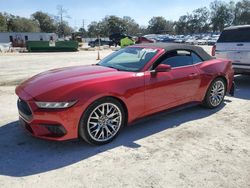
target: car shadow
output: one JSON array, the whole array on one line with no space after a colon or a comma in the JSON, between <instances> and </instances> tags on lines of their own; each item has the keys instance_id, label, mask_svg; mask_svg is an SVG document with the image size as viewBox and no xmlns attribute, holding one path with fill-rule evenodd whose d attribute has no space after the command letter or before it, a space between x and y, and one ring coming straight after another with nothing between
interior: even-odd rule
<instances>
[{"instance_id":1,"label":"car shadow","mask_svg":"<svg viewBox=\"0 0 250 188\"><path fill-rule=\"evenodd\" d=\"M124 147L135 148L141 147L136 141L178 126L182 126L183 123L207 117L215 113L225 106L225 102L220 108L214 109L206 109L199 106L194 106L179 110L178 111L174 110L151 116L139 121L131 126L124 128L119 136L111 143L103 146L91 146L80 140L69 141L65 142L56 142L37 139L27 135L19 125L18 121L13 122L0 127L0 175L4 175L16 177L22 177L36 174L46 172L67 166L89 158L103 152L122 146Z\"/></svg>"},{"instance_id":2,"label":"car shadow","mask_svg":"<svg viewBox=\"0 0 250 188\"><path fill-rule=\"evenodd\" d=\"M243 99L250 100L250 75L237 75L234 77L235 85L236 83L235 95L234 97Z\"/></svg>"}]
</instances>

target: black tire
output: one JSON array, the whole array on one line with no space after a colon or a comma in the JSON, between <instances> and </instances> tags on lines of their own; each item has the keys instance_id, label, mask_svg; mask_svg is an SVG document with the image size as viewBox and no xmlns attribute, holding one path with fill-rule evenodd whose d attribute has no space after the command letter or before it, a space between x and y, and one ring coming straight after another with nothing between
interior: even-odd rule
<instances>
[{"instance_id":1,"label":"black tire","mask_svg":"<svg viewBox=\"0 0 250 188\"><path fill-rule=\"evenodd\" d=\"M224 99L226 92L226 84L224 79L222 78L215 78L217 79L213 80L208 89L206 93L205 97L203 101L203 106L207 107L205 108L209 108L211 109L216 108L221 105L221 104L224 100ZM213 86L214 88L216 83L219 84L223 84L223 93L221 90L221 93L220 98L218 95L218 101L214 102L213 103L213 98L217 98L212 96L213 94L212 95Z\"/></svg>"},{"instance_id":2,"label":"black tire","mask_svg":"<svg viewBox=\"0 0 250 188\"><path fill-rule=\"evenodd\" d=\"M126 123L126 117L125 112L123 107L119 101L115 99L110 97L106 97L98 100L92 103L86 110L83 114L80 121L79 126L79 134L82 139L87 142L91 144L98 145L103 145L108 143L115 139L120 132L122 128ZM100 136L104 130L104 135L106 131L106 136L109 136L109 131L108 133L106 128L110 129L108 130L111 131L115 131L113 136L106 140L98 140L91 132L91 126L90 119L96 119L96 116L95 118L91 115L99 113L100 112L99 110L102 105L109 105L110 103L111 107L113 105L115 110L117 110L118 115L116 116L121 116L120 121L119 125L114 125L119 127L115 130L114 129L107 125L109 120L101 120L99 119L103 118L98 116L99 118L94 126L95 127L97 126L98 131L94 132L102 132L98 135ZM106 114L108 114L108 109L106 109ZM103 121L101 126L99 121ZM105 107L104 109L103 107L104 111L105 113ZM102 126L101 128L98 127ZM93 127L93 122L92 125Z\"/></svg>"}]
</instances>

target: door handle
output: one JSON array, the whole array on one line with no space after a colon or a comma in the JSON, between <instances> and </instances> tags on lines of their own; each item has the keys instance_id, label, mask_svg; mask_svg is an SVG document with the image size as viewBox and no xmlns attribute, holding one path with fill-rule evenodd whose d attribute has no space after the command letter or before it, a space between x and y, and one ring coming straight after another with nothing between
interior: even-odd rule
<instances>
[{"instance_id":1,"label":"door handle","mask_svg":"<svg viewBox=\"0 0 250 188\"><path fill-rule=\"evenodd\" d=\"M188 75L190 76L188 77L193 78L198 76L198 74L196 73L192 73Z\"/></svg>"}]
</instances>

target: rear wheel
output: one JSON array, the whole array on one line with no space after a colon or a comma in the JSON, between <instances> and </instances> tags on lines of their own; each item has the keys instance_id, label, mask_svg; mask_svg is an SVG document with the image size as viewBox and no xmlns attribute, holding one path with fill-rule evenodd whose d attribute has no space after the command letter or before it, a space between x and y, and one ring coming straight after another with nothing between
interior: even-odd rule
<instances>
[{"instance_id":1,"label":"rear wheel","mask_svg":"<svg viewBox=\"0 0 250 188\"><path fill-rule=\"evenodd\" d=\"M203 103L204 105L205 106L209 108L215 108L219 106L223 101L225 96L226 90L226 86L225 81L221 78L216 78L211 84L207 92Z\"/></svg>"},{"instance_id":2,"label":"rear wheel","mask_svg":"<svg viewBox=\"0 0 250 188\"><path fill-rule=\"evenodd\" d=\"M104 98L102 99L97 101L90 105L84 113L84 114L81 119L81 121L79 127L79 133L82 138L87 142L92 144L101 145L111 142L119 133L122 127L124 126L125 122L125 113L123 108L121 104L116 100L112 98Z\"/></svg>"}]
</instances>

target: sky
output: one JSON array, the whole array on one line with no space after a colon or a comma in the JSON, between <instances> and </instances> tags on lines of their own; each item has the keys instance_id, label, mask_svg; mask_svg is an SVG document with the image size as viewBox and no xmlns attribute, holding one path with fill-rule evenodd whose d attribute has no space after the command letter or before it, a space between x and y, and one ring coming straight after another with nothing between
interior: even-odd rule
<instances>
[{"instance_id":1,"label":"sky","mask_svg":"<svg viewBox=\"0 0 250 188\"><path fill-rule=\"evenodd\" d=\"M24 17L30 17L31 14L37 11L41 11L46 12L52 15L58 15L57 6L61 5L67 10L67 14L71 17L66 19L72 27L76 29L82 26L84 19L84 24L85 28L93 21L99 21L107 15L115 15L120 17L127 16L132 17L135 21L141 25L147 26L150 19L155 16L162 16L169 20L175 21L179 19L180 16L186 14L187 12L191 13L195 9L206 6L208 7L210 3L215 0L146 0L14 0L8 1L4 0L0 0L0 12L5 12ZM224 0L225 2L229 2L231 0Z\"/></svg>"}]
</instances>

